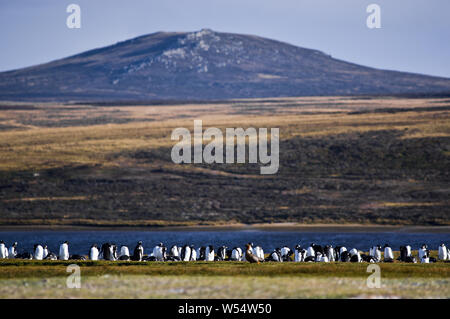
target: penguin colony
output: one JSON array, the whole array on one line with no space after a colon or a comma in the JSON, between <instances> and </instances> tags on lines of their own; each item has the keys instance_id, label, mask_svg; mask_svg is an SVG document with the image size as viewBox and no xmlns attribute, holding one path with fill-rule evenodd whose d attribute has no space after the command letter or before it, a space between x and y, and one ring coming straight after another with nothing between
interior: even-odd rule
<instances>
[{"instance_id":1,"label":"penguin colony","mask_svg":"<svg viewBox=\"0 0 450 319\"><path fill-rule=\"evenodd\" d=\"M270 262L367 262L371 263L384 262L394 262L394 256L392 248L387 244L382 248L379 244L369 248L368 253L363 253L355 248L349 250L345 247L328 245L323 246L312 243L307 249L297 244L293 249L286 246L277 248L266 256L262 248L251 243L247 243L244 252L239 246L229 249L225 245L216 249L211 245L196 248L192 245L172 245L169 250L163 243L159 243L145 256L142 241L139 241L131 253L127 246L121 246L119 250L116 244L104 243L100 247L95 244L90 247L87 255L69 255L69 241L62 242L58 253L50 252L46 245L35 244L33 253L27 252L18 253L18 245L16 241L8 248L4 242L0 240L0 259L10 258L44 260L106 260L113 261L120 260L125 261L129 260L136 261L247 261L251 263ZM450 262L450 251L443 242L438 248L438 259L430 256L430 252L426 244L422 245L413 256L411 245L400 246L400 256L396 259L401 262L414 263L433 263L439 260Z\"/></svg>"}]
</instances>

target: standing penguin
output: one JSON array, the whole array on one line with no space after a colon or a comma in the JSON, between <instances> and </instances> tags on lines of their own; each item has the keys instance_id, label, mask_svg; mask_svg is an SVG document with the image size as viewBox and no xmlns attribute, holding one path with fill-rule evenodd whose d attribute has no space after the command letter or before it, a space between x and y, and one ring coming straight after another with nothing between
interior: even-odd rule
<instances>
[{"instance_id":1,"label":"standing penguin","mask_svg":"<svg viewBox=\"0 0 450 319\"><path fill-rule=\"evenodd\" d=\"M15 243L9 248L8 254L10 259L14 259L17 255L17 247L18 243L17 242L13 242Z\"/></svg>"},{"instance_id":2,"label":"standing penguin","mask_svg":"<svg viewBox=\"0 0 450 319\"><path fill-rule=\"evenodd\" d=\"M313 247L314 244L311 244L307 249L306 253L306 257L315 257L315 251Z\"/></svg>"},{"instance_id":3,"label":"standing penguin","mask_svg":"<svg viewBox=\"0 0 450 319\"><path fill-rule=\"evenodd\" d=\"M322 258L322 253L318 251L318 252L315 253L315 261L317 262L321 262Z\"/></svg>"},{"instance_id":4,"label":"standing penguin","mask_svg":"<svg viewBox=\"0 0 450 319\"><path fill-rule=\"evenodd\" d=\"M205 261L214 261L215 255L214 247L211 245L210 245L206 247L205 254Z\"/></svg>"},{"instance_id":5,"label":"standing penguin","mask_svg":"<svg viewBox=\"0 0 450 319\"><path fill-rule=\"evenodd\" d=\"M191 255L189 260L192 261L196 261L197 259L197 252L194 246L195 245L192 245L190 246L191 250Z\"/></svg>"},{"instance_id":6,"label":"standing penguin","mask_svg":"<svg viewBox=\"0 0 450 319\"><path fill-rule=\"evenodd\" d=\"M292 255L292 251L289 247L285 246L281 248L281 258L286 262L290 261L290 256Z\"/></svg>"},{"instance_id":7,"label":"standing penguin","mask_svg":"<svg viewBox=\"0 0 450 319\"><path fill-rule=\"evenodd\" d=\"M153 255L157 261L164 261L165 259L164 253L165 249L165 246L161 243L158 244L158 245L154 247L153 251Z\"/></svg>"},{"instance_id":8,"label":"standing penguin","mask_svg":"<svg viewBox=\"0 0 450 319\"><path fill-rule=\"evenodd\" d=\"M306 250L304 250L301 246L297 244L295 247L294 252L294 261L297 262L303 262L306 256Z\"/></svg>"},{"instance_id":9,"label":"standing penguin","mask_svg":"<svg viewBox=\"0 0 450 319\"><path fill-rule=\"evenodd\" d=\"M231 258L229 258L233 261L241 261L242 255L242 251L240 247L234 247L231 254Z\"/></svg>"},{"instance_id":10,"label":"standing penguin","mask_svg":"<svg viewBox=\"0 0 450 319\"><path fill-rule=\"evenodd\" d=\"M144 253L144 249L142 245L142 241L139 241L136 246L134 250L133 257L132 255L131 260L136 261L142 261L142 258Z\"/></svg>"},{"instance_id":11,"label":"standing penguin","mask_svg":"<svg viewBox=\"0 0 450 319\"><path fill-rule=\"evenodd\" d=\"M99 252L98 248L96 244L93 244L90 249L89 255L89 259L95 261L99 259Z\"/></svg>"},{"instance_id":12,"label":"standing penguin","mask_svg":"<svg viewBox=\"0 0 450 319\"><path fill-rule=\"evenodd\" d=\"M109 261L113 260L112 250L111 248L111 244L107 243L103 243L101 248L100 251L99 258L105 260L109 260Z\"/></svg>"},{"instance_id":13,"label":"standing penguin","mask_svg":"<svg viewBox=\"0 0 450 319\"><path fill-rule=\"evenodd\" d=\"M8 251L3 240L1 240L0 243L0 259L8 258Z\"/></svg>"},{"instance_id":14,"label":"standing penguin","mask_svg":"<svg viewBox=\"0 0 450 319\"><path fill-rule=\"evenodd\" d=\"M171 257L175 260L179 260L180 258L178 247L175 245L173 245L170 250L169 255Z\"/></svg>"},{"instance_id":15,"label":"standing penguin","mask_svg":"<svg viewBox=\"0 0 450 319\"><path fill-rule=\"evenodd\" d=\"M64 243L60 245L59 254L59 259L62 260L68 260L69 258L69 243L70 242L66 241Z\"/></svg>"},{"instance_id":16,"label":"standing penguin","mask_svg":"<svg viewBox=\"0 0 450 319\"><path fill-rule=\"evenodd\" d=\"M261 259L264 260L264 252L262 248L263 247L257 246L253 248L253 254L256 255L261 261Z\"/></svg>"},{"instance_id":17,"label":"standing penguin","mask_svg":"<svg viewBox=\"0 0 450 319\"><path fill-rule=\"evenodd\" d=\"M425 252L422 255L421 260L420 258L421 263L430 263L429 250L425 248Z\"/></svg>"},{"instance_id":18,"label":"standing penguin","mask_svg":"<svg viewBox=\"0 0 450 319\"><path fill-rule=\"evenodd\" d=\"M438 256L439 260L447 260L448 256L448 252L446 247L444 243L443 243L439 246L438 251Z\"/></svg>"},{"instance_id":19,"label":"standing penguin","mask_svg":"<svg viewBox=\"0 0 450 319\"><path fill-rule=\"evenodd\" d=\"M374 255L373 255L375 263L376 262L380 262L381 260L381 246L379 245L375 246L374 247Z\"/></svg>"},{"instance_id":20,"label":"standing penguin","mask_svg":"<svg viewBox=\"0 0 450 319\"><path fill-rule=\"evenodd\" d=\"M407 257L412 257L412 252L411 247L410 245L406 245L406 253Z\"/></svg>"},{"instance_id":21,"label":"standing penguin","mask_svg":"<svg viewBox=\"0 0 450 319\"><path fill-rule=\"evenodd\" d=\"M43 259L46 259L49 254L49 251L47 245L44 245L43 250Z\"/></svg>"},{"instance_id":22,"label":"standing penguin","mask_svg":"<svg viewBox=\"0 0 450 319\"><path fill-rule=\"evenodd\" d=\"M385 244L384 249L384 262L392 262L394 261L394 257L393 252L391 248L388 244Z\"/></svg>"},{"instance_id":23,"label":"standing penguin","mask_svg":"<svg viewBox=\"0 0 450 319\"><path fill-rule=\"evenodd\" d=\"M418 258L421 262L422 258L426 257L427 253L427 246L428 245L424 244L418 249Z\"/></svg>"},{"instance_id":24,"label":"standing penguin","mask_svg":"<svg viewBox=\"0 0 450 319\"><path fill-rule=\"evenodd\" d=\"M182 248L181 253L181 261L190 261L191 259L191 255L193 252L190 246L186 245L185 244Z\"/></svg>"},{"instance_id":25,"label":"standing penguin","mask_svg":"<svg viewBox=\"0 0 450 319\"><path fill-rule=\"evenodd\" d=\"M43 260L44 256L44 252L43 247L39 244L35 244L34 247L34 259L39 260Z\"/></svg>"},{"instance_id":26,"label":"standing penguin","mask_svg":"<svg viewBox=\"0 0 450 319\"><path fill-rule=\"evenodd\" d=\"M325 245L324 252L330 262L336 261L335 260L334 250L332 245L327 245L326 247Z\"/></svg>"},{"instance_id":27,"label":"standing penguin","mask_svg":"<svg viewBox=\"0 0 450 319\"><path fill-rule=\"evenodd\" d=\"M113 244L110 245L111 259L112 260L114 261L118 259L117 250L117 245L113 243Z\"/></svg>"},{"instance_id":28,"label":"standing penguin","mask_svg":"<svg viewBox=\"0 0 450 319\"><path fill-rule=\"evenodd\" d=\"M226 260L226 255L227 247L225 246L220 246L218 250L216 259L219 261L223 261Z\"/></svg>"}]
</instances>

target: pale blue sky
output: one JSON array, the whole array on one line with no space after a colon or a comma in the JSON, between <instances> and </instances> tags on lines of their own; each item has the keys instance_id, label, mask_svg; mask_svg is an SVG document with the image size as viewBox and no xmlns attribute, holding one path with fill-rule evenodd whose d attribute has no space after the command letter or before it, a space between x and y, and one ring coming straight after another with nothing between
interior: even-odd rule
<instances>
[{"instance_id":1,"label":"pale blue sky","mask_svg":"<svg viewBox=\"0 0 450 319\"><path fill-rule=\"evenodd\" d=\"M46 62L141 35L161 31L191 31L207 28L219 31L260 35L304 47L321 50L337 58L377 68L390 69L450 77L450 1L446 0L237 0L46 0L0 0L0 71L9 70ZM82 29L68 29L66 25L66 8L71 3L80 4L82 12ZM380 4L382 29L367 29L366 24L366 6L372 3Z\"/></svg>"}]
</instances>

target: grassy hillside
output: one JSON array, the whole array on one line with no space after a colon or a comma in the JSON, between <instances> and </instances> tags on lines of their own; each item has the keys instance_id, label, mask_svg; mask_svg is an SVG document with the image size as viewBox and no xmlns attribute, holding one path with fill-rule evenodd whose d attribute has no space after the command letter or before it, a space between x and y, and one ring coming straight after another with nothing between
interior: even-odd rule
<instances>
[{"instance_id":1,"label":"grassy hillside","mask_svg":"<svg viewBox=\"0 0 450 319\"><path fill-rule=\"evenodd\" d=\"M47 225L183 225L202 224L296 222L301 223L349 223L449 225L450 123L449 119L450 99L361 98L336 97L332 98L295 98L233 101L225 103L185 105L117 105L109 106L0 103L0 225ZM172 163L170 153L173 143L169 137L174 127L192 128L194 119L203 119L203 127L280 127L280 168L278 174L271 176L259 176L259 164L213 165L200 164L178 165Z\"/></svg>"}]
</instances>

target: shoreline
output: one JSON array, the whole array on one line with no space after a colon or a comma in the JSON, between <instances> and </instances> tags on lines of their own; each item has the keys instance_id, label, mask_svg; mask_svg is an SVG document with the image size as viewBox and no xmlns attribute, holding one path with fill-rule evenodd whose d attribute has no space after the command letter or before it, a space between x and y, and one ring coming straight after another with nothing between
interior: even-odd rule
<instances>
[{"instance_id":1,"label":"shoreline","mask_svg":"<svg viewBox=\"0 0 450 319\"><path fill-rule=\"evenodd\" d=\"M0 232L3 231L290 231L294 232L298 231L307 232L342 232L346 233L357 232L395 232L400 233L404 232L413 233L450 233L450 226L409 225L389 225L367 224L308 224L286 223L262 224L241 224L235 223L226 225L221 224L215 225L166 226L112 226L108 225L102 226L97 225L93 226L67 225L0 225Z\"/></svg>"}]
</instances>

